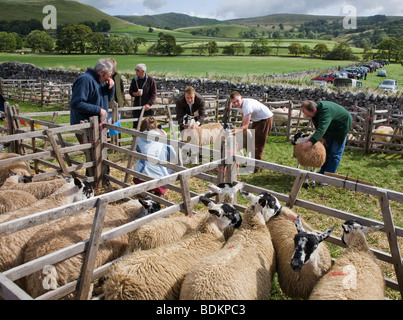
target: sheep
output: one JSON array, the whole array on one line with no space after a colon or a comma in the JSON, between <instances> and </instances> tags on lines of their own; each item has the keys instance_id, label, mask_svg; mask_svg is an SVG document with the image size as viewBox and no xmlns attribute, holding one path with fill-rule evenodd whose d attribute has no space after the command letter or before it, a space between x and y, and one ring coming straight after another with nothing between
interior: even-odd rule
<instances>
[{"instance_id":1,"label":"sheep","mask_svg":"<svg viewBox=\"0 0 403 320\"><path fill-rule=\"evenodd\" d=\"M310 140L311 134L300 132L296 133L290 143L293 145L293 158L297 158L297 169L301 164L304 168L309 167L311 172L315 172L317 169L322 167L326 160L326 150L323 144L320 142L315 143L309 150L303 150L300 145ZM309 188L309 183L307 178L303 186L305 188ZM316 187L314 180L312 183L312 188Z\"/></svg>"},{"instance_id":2,"label":"sheep","mask_svg":"<svg viewBox=\"0 0 403 320\"><path fill-rule=\"evenodd\" d=\"M310 300L384 300L385 296L385 283L381 268L378 264L374 255L370 250L364 236L371 231L380 230L383 226L374 226L370 227L364 226L358 221L350 220L342 224L343 230L342 240L348 247L341 256L337 259L332 267L327 274L323 276L310 295Z\"/></svg>"},{"instance_id":3,"label":"sheep","mask_svg":"<svg viewBox=\"0 0 403 320\"><path fill-rule=\"evenodd\" d=\"M200 146L213 144L215 138L219 135L223 128L220 123L209 123L199 126L198 130L194 129L195 123L194 116L188 115L184 115L182 124L185 128L183 132L183 136L182 141Z\"/></svg>"},{"instance_id":4,"label":"sheep","mask_svg":"<svg viewBox=\"0 0 403 320\"><path fill-rule=\"evenodd\" d=\"M230 135L234 128L232 123L221 123L223 128L218 136L214 137L214 150L221 150L221 142L225 139L228 143L228 148L233 149L235 154L238 150L243 157L244 155L243 149L247 150L246 151L246 157L252 158L252 151L254 151L254 138L252 130L248 129L234 135ZM228 139L230 137L235 137L234 143Z\"/></svg>"},{"instance_id":5,"label":"sheep","mask_svg":"<svg viewBox=\"0 0 403 320\"><path fill-rule=\"evenodd\" d=\"M36 197L27 192L20 190L0 190L0 215L22 208L26 207L38 201Z\"/></svg>"},{"instance_id":6,"label":"sheep","mask_svg":"<svg viewBox=\"0 0 403 320\"><path fill-rule=\"evenodd\" d=\"M190 268L201 258L221 249L225 242L222 230L230 226L239 227L242 222L241 216L237 210L228 203L215 204L212 200L201 196L201 200L209 209L209 213L205 215L194 232L174 243L161 246L153 249L136 251L111 266L106 278L103 288L106 300L163 299L179 299L181 285Z\"/></svg>"},{"instance_id":7,"label":"sheep","mask_svg":"<svg viewBox=\"0 0 403 320\"><path fill-rule=\"evenodd\" d=\"M295 214L290 208L283 207L280 215L269 220L268 225L276 255L278 279L280 287L285 294L294 299L308 299L312 290L320 278L330 269L332 261L330 253L327 246L323 242L332 232L334 227L325 232L318 235L311 231L304 231L313 229L305 223L305 229L302 225L300 215L295 219ZM291 220L295 220L295 225Z\"/></svg>"},{"instance_id":8,"label":"sheep","mask_svg":"<svg viewBox=\"0 0 403 320\"><path fill-rule=\"evenodd\" d=\"M185 215L179 212L168 217L160 218L154 220L144 225L129 233L129 243L128 252L132 252L140 249L145 250L157 247L165 244L172 243L182 238L188 234L194 231L204 216L203 214ZM221 196L220 202L232 203L236 193L244 187L245 183L239 182L238 184L226 183L216 186L208 183L207 188ZM225 228L224 233L226 240L232 233L232 228Z\"/></svg>"},{"instance_id":9,"label":"sheep","mask_svg":"<svg viewBox=\"0 0 403 320\"><path fill-rule=\"evenodd\" d=\"M273 114L273 119L276 125L283 126L284 126L288 124L289 114L289 109L285 107L281 108L276 108L272 110ZM301 110L292 109L291 113L291 117L293 118L297 118L297 117L302 118L304 119L291 119L291 125L295 124L299 121L301 123L305 123L309 121L310 120L307 120L305 115L301 112Z\"/></svg>"},{"instance_id":10,"label":"sheep","mask_svg":"<svg viewBox=\"0 0 403 320\"><path fill-rule=\"evenodd\" d=\"M30 176L31 175L31 171L30 167L28 163L24 161L19 161L21 162L16 162L8 165L0 166L0 185L2 185L6 179L10 176L10 170L14 171L14 172L22 175L26 175ZM22 157L18 154L12 153L0 153L0 161L3 160L16 157Z\"/></svg>"},{"instance_id":11,"label":"sheep","mask_svg":"<svg viewBox=\"0 0 403 320\"><path fill-rule=\"evenodd\" d=\"M29 182L29 176L21 175L16 173L12 170L10 170L10 177L5 180L4 184L0 188L0 190L20 190L28 192L39 200L44 198L50 195L60 188L60 187L68 182L64 179L57 179L45 181Z\"/></svg>"},{"instance_id":12,"label":"sheep","mask_svg":"<svg viewBox=\"0 0 403 320\"><path fill-rule=\"evenodd\" d=\"M255 300L269 299L272 279L275 271L275 255L270 233L266 225L267 220L280 213L282 207L277 199L267 192L262 193L256 197L246 192L240 192L251 201L243 215L242 224L227 241L222 249L202 259L191 268L181 287L180 299L189 300Z\"/></svg>"},{"instance_id":13,"label":"sheep","mask_svg":"<svg viewBox=\"0 0 403 320\"><path fill-rule=\"evenodd\" d=\"M92 187L86 182L82 182L77 178L72 179L53 194L37 202L29 207L23 208L0 216L0 223L27 216L35 213L69 204L78 201L93 197L94 193ZM0 238L0 272L7 270L21 264L23 261L23 256L22 254L28 242L35 233L43 226L39 225L4 236ZM50 223L46 223L46 227L50 227Z\"/></svg>"},{"instance_id":14,"label":"sheep","mask_svg":"<svg viewBox=\"0 0 403 320\"><path fill-rule=\"evenodd\" d=\"M46 226L40 229L31 238L29 247L27 247L24 253L24 263L28 262L79 242L88 239L90 235L94 217L95 209L91 209L55 222L50 229ZM84 254L80 254L51 266L53 272L49 273L49 266L28 276L26 283L26 291L34 298L46 293L49 289L55 289L68 283L78 278L84 261ZM107 207L103 226L103 232L107 231L160 210L161 206L150 198L145 199L131 200L124 203L116 205L110 205ZM123 256L127 249L129 235L125 234L119 237L101 244L97 254L95 266L97 268L106 263Z\"/></svg>"},{"instance_id":15,"label":"sheep","mask_svg":"<svg viewBox=\"0 0 403 320\"><path fill-rule=\"evenodd\" d=\"M378 148L382 147L382 143L388 143L391 141L394 130L392 127L388 126L379 126L378 128L374 129L372 133L375 133L375 135L372 135L371 140L373 142L373 146L374 148Z\"/></svg>"}]
</instances>

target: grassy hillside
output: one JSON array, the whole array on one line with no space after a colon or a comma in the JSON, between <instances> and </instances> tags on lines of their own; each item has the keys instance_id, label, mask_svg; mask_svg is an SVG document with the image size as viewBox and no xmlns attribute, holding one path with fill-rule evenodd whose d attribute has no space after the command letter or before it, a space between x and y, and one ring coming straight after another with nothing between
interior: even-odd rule
<instances>
[{"instance_id":1,"label":"grassy hillside","mask_svg":"<svg viewBox=\"0 0 403 320\"><path fill-rule=\"evenodd\" d=\"M185 27L200 26L216 24L221 23L225 23L218 20L205 18L200 18L184 14L174 13L166 13L166 14L135 16L136 15L126 16L122 15L117 17L135 24L145 26L150 26L163 29L166 28L176 29Z\"/></svg>"},{"instance_id":2,"label":"grassy hillside","mask_svg":"<svg viewBox=\"0 0 403 320\"><path fill-rule=\"evenodd\" d=\"M66 24L71 25L86 21L93 21L96 23L103 19L107 19L113 28L131 25L131 23L106 14L103 12L89 5L83 4L77 1L63 0L2 0L0 3L1 20L11 21L12 20L26 20L35 19L42 21L47 14L42 13L44 6L49 5L55 6L57 10L57 24L60 25Z\"/></svg>"}]
</instances>

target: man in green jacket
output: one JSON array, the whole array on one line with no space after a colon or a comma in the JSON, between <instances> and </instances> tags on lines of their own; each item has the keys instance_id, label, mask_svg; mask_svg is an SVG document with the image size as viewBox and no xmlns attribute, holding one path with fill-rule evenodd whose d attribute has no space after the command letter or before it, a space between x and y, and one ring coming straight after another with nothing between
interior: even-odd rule
<instances>
[{"instance_id":1,"label":"man in green jacket","mask_svg":"<svg viewBox=\"0 0 403 320\"><path fill-rule=\"evenodd\" d=\"M333 102L325 101L315 103L315 102L309 100L302 103L302 111L307 117L311 117L315 126L316 130L308 142L304 143L301 147L306 150L323 138L325 139L326 156L326 160L319 173L329 172L332 173L336 172L345 148L346 139L352 124L352 118L348 111L343 107Z\"/></svg>"}]
</instances>

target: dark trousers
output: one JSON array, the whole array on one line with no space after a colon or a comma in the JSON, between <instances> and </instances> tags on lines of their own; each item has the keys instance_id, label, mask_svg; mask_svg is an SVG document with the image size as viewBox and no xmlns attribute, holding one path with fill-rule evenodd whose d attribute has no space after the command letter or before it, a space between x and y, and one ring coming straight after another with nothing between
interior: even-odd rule
<instances>
[{"instance_id":1,"label":"dark trousers","mask_svg":"<svg viewBox=\"0 0 403 320\"><path fill-rule=\"evenodd\" d=\"M260 160L262 160L264 148L267 140L267 137L271 129L273 122L273 117L272 117L256 122L252 122L252 129L255 130L255 159Z\"/></svg>"}]
</instances>

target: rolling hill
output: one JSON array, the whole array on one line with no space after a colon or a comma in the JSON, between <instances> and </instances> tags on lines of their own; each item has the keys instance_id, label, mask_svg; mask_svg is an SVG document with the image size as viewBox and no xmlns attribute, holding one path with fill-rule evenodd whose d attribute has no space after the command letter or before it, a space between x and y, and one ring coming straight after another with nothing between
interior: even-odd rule
<instances>
[{"instance_id":1,"label":"rolling hill","mask_svg":"<svg viewBox=\"0 0 403 320\"><path fill-rule=\"evenodd\" d=\"M0 5L0 11L1 13L0 20L10 21L15 20L26 20L35 19L42 21L47 14L42 13L43 7L47 5L52 5L56 7L57 11L57 25L72 25L87 21L92 21L96 23L103 19L107 19L113 28L131 25L131 23L109 15L89 5L83 4L77 1L65 0L1 0Z\"/></svg>"}]
</instances>

